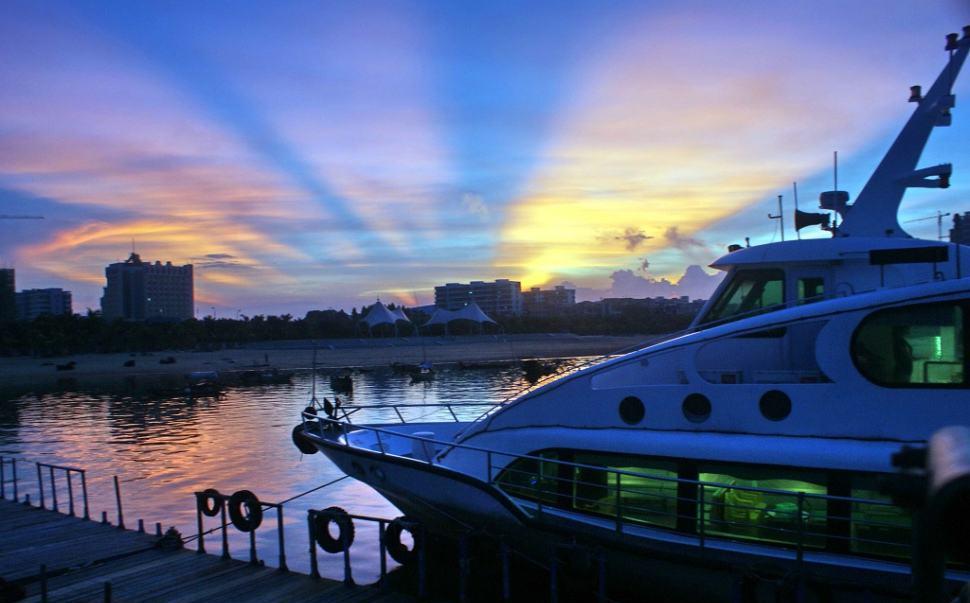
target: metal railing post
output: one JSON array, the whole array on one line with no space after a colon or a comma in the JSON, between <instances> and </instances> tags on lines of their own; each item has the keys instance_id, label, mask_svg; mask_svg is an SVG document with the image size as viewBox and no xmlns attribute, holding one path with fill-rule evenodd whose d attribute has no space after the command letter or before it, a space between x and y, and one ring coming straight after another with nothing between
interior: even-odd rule
<instances>
[{"instance_id":1,"label":"metal railing post","mask_svg":"<svg viewBox=\"0 0 970 603\"><path fill-rule=\"evenodd\" d=\"M804 509L804 492L797 492L797 522L798 527L797 538L797 552L796 550L799 573L801 573L803 564L804 550L804 532L805 528L803 515Z\"/></svg>"},{"instance_id":2,"label":"metal railing post","mask_svg":"<svg viewBox=\"0 0 970 603\"><path fill-rule=\"evenodd\" d=\"M80 471L81 477L82 491L84 511L84 520L90 520L89 508L88 499L88 494L86 484L86 473L85 469Z\"/></svg>"},{"instance_id":3,"label":"metal railing post","mask_svg":"<svg viewBox=\"0 0 970 603\"><path fill-rule=\"evenodd\" d=\"M385 534L386 522L381 519L378 521L379 533L379 543L380 565L380 579L379 583L382 588L386 587L387 564L386 559L386 541Z\"/></svg>"},{"instance_id":4,"label":"metal railing post","mask_svg":"<svg viewBox=\"0 0 970 603\"><path fill-rule=\"evenodd\" d=\"M491 486L492 478L492 453L489 449L486 454L486 463L487 467L486 476L486 483Z\"/></svg>"},{"instance_id":5,"label":"metal railing post","mask_svg":"<svg viewBox=\"0 0 970 603\"><path fill-rule=\"evenodd\" d=\"M250 555L250 565L259 565L256 549L255 529L249 532L250 547L249 551Z\"/></svg>"},{"instance_id":6,"label":"metal railing post","mask_svg":"<svg viewBox=\"0 0 970 603\"><path fill-rule=\"evenodd\" d=\"M5 465L6 461L4 457L0 455L0 499L5 499L6 486L5 471Z\"/></svg>"},{"instance_id":7,"label":"metal railing post","mask_svg":"<svg viewBox=\"0 0 970 603\"><path fill-rule=\"evenodd\" d=\"M39 505L42 509L46 508L44 501L44 496L42 474L41 467L40 463L36 463L37 478L38 482L39 500Z\"/></svg>"},{"instance_id":8,"label":"metal railing post","mask_svg":"<svg viewBox=\"0 0 970 603\"><path fill-rule=\"evenodd\" d=\"M73 492L72 473L69 469L66 473L69 501L69 512L70 516L75 517L75 508Z\"/></svg>"},{"instance_id":9,"label":"metal railing post","mask_svg":"<svg viewBox=\"0 0 970 603\"><path fill-rule=\"evenodd\" d=\"M226 505L226 501L224 497L220 497L220 503L221 507L220 514L222 537L222 559L231 559L229 550L228 537L228 528Z\"/></svg>"},{"instance_id":10,"label":"metal railing post","mask_svg":"<svg viewBox=\"0 0 970 603\"><path fill-rule=\"evenodd\" d=\"M698 508L697 514L700 519L698 530L699 532L699 542L702 549L705 545L705 488L703 483L702 482L698 484L697 506Z\"/></svg>"},{"instance_id":11,"label":"metal railing post","mask_svg":"<svg viewBox=\"0 0 970 603\"><path fill-rule=\"evenodd\" d=\"M12 468L13 490L14 500L16 503L19 499L18 490L18 478L16 465L17 459L13 457L12 462Z\"/></svg>"},{"instance_id":12,"label":"metal railing post","mask_svg":"<svg viewBox=\"0 0 970 603\"><path fill-rule=\"evenodd\" d=\"M385 455L386 453L382 442L380 430L375 430L374 433L375 433L379 450L382 455Z\"/></svg>"},{"instance_id":13,"label":"metal railing post","mask_svg":"<svg viewBox=\"0 0 970 603\"><path fill-rule=\"evenodd\" d=\"M198 539L197 554L205 554L204 535L205 536L202 509L202 492L195 492L196 500L197 529Z\"/></svg>"},{"instance_id":14,"label":"metal railing post","mask_svg":"<svg viewBox=\"0 0 970 603\"><path fill-rule=\"evenodd\" d=\"M279 504L277 507L277 527L279 551L279 571L284 572L288 572L288 569L286 561L283 516L283 505Z\"/></svg>"},{"instance_id":15,"label":"metal railing post","mask_svg":"<svg viewBox=\"0 0 970 603\"><path fill-rule=\"evenodd\" d=\"M318 569L316 546L315 530L314 523L315 513L312 509L307 512L307 520L309 539L310 567L310 576L315 579L319 579L320 575Z\"/></svg>"},{"instance_id":16,"label":"metal railing post","mask_svg":"<svg viewBox=\"0 0 970 603\"><path fill-rule=\"evenodd\" d=\"M615 529L617 533L622 533L622 509L621 502L622 498L621 477L619 472L614 473L615 477Z\"/></svg>"},{"instance_id":17,"label":"metal railing post","mask_svg":"<svg viewBox=\"0 0 970 603\"><path fill-rule=\"evenodd\" d=\"M343 581L345 585L351 586L355 585L352 574L350 554L350 543L348 539L348 534L349 530L341 530L341 546L343 550L344 576Z\"/></svg>"},{"instance_id":18,"label":"metal railing post","mask_svg":"<svg viewBox=\"0 0 970 603\"><path fill-rule=\"evenodd\" d=\"M121 498L119 478L116 474L113 478L117 509L118 521L118 528L123 530L125 527L123 517L122 499Z\"/></svg>"},{"instance_id":19,"label":"metal railing post","mask_svg":"<svg viewBox=\"0 0 970 603\"><path fill-rule=\"evenodd\" d=\"M42 603L48 603L48 589L47 572L47 568L45 564L41 564L40 569L40 596Z\"/></svg>"},{"instance_id":20,"label":"metal railing post","mask_svg":"<svg viewBox=\"0 0 970 603\"><path fill-rule=\"evenodd\" d=\"M56 512L58 511L58 505L56 483L53 466L48 466L51 485L52 495L52 510Z\"/></svg>"}]
</instances>

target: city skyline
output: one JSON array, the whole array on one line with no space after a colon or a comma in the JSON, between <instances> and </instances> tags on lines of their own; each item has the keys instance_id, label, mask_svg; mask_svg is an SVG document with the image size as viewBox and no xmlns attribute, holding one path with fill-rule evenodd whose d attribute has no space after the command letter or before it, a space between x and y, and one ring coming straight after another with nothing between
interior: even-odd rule
<instances>
[{"instance_id":1,"label":"city skyline","mask_svg":"<svg viewBox=\"0 0 970 603\"><path fill-rule=\"evenodd\" d=\"M428 304L435 284L507 278L547 289L567 281L579 290L608 291L646 286L648 279L675 279L693 264L708 265L732 243L768 243L778 230L766 217L782 193L791 212L791 182L799 181L801 209L814 210L818 193L831 187L832 150L840 151L840 186L855 196L913 107L905 102L910 84L928 85L944 62L943 35L970 23L967 3L943 0L925 7L906 2L755 3L723 10L680 2L589 4L530 3L526 11L514 5L371 3L333 8L305 5L216 7L11 3L0 29L7 49L0 57L0 176L0 214L44 214L45 220L0 222L0 259L17 269L19 288L61 287L73 291L76 309L97 308L105 265L128 256L132 238L143 257L196 265L197 306L234 312L300 315L319 307L355 308L380 299L411 305ZM902 206L902 222L970 206L970 124L957 113L952 127L934 132L922 164L954 163L952 188L911 192ZM914 235L936 238L936 224L932 220L904 224ZM970 90L965 77L955 88L958 105Z\"/></svg>"}]
</instances>

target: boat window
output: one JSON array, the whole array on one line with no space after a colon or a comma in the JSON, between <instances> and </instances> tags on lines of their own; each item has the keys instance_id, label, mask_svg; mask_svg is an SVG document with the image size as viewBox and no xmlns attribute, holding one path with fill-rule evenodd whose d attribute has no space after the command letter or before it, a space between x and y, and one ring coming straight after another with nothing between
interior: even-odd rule
<instances>
[{"instance_id":1,"label":"boat window","mask_svg":"<svg viewBox=\"0 0 970 603\"><path fill-rule=\"evenodd\" d=\"M853 502L851 510L851 552L893 557L908 557L912 540L912 518L909 512L892 504L890 497L880 492L876 478L869 476L853 478L852 498L871 502Z\"/></svg>"},{"instance_id":2,"label":"boat window","mask_svg":"<svg viewBox=\"0 0 970 603\"><path fill-rule=\"evenodd\" d=\"M672 528L677 526L677 465L671 461L584 452L577 452L574 459L577 464L601 466L605 469L573 467L573 508L581 511L615 517L619 514L624 520ZM629 476L626 472L639 474Z\"/></svg>"},{"instance_id":3,"label":"boat window","mask_svg":"<svg viewBox=\"0 0 970 603\"><path fill-rule=\"evenodd\" d=\"M784 303L784 272L779 269L764 269L762 270L742 270L737 272L730 283L711 308L703 321L705 323L728 320L733 317L755 314Z\"/></svg>"},{"instance_id":4,"label":"boat window","mask_svg":"<svg viewBox=\"0 0 970 603\"><path fill-rule=\"evenodd\" d=\"M821 300L824 295L824 278L820 277L808 277L798 279L798 296L799 303L809 303Z\"/></svg>"},{"instance_id":5,"label":"boat window","mask_svg":"<svg viewBox=\"0 0 970 603\"><path fill-rule=\"evenodd\" d=\"M705 484L702 493L704 504L700 512L699 522L703 522L703 531L707 534L797 545L801 537L805 546L825 547L827 533L826 489L825 473L788 469L718 465L699 468L699 481L715 483L710 485ZM762 490L782 490L785 492L767 492Z\"/></svg>"},{"instance_id":6,"label":"boat window","mask_svg":"<svg viewBox=\"0 0 970 603\"><path fill-rule=\"evenodd\" d=\"M560 478L559 474L562 466L555 462L560 457L556 451L546 451L533 454L549 461L532 458L517 458L501 471L495 482L509 495L529 500L540 501L558 506L564 506L559 504Z\"/></svg>"},{"instance_id":7,"label":"boat window","mask_svg":"<svg viewBox=\"0 0 970 603\"><path fill-rule=\"evenodd\" d=\"M964 346L964 310L957 302L924 304L893 308L875 312L864 319L853 336L851 351L854 363L862 375L876 384L894 386L943 386L966 385Z\"/></svg>"}]
</instances>

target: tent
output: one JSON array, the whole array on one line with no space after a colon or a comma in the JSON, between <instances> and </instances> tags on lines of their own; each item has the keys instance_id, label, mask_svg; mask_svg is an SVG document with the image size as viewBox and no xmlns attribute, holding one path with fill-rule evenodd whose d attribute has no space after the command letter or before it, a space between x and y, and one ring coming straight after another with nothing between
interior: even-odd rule
<instances>
[{"instance_id":1,"label":"tent","mask_svg":"<svg viewBox=\"0 0 970 603\"><path fill-rule=\"evenodd\" d=\"M389 310L383 303L378 300L369 310L362 320L368 326L368 330L372 330L376 326L384 324L389 324L393 326L395 331L395 335L398 335L397 321L411 322L399 307L393 311Z\"/></svg>"},{"instance_id":2,"label":"tent","mask_svg":"<svg viewBox=\"0 0 970 603\"><path fill-rule=\"evenodd\" d=\"M473 301L458 310L453 311L442 308L436 308L434 312L428 321L424 323L423 327L428 327L436 325L443 325L445 329L445 333L448 334L448 324L453 321L458 320L467 320L482 325L486 323L499 324L481 310L477 303Z\"/></svg>"}]
</instances>

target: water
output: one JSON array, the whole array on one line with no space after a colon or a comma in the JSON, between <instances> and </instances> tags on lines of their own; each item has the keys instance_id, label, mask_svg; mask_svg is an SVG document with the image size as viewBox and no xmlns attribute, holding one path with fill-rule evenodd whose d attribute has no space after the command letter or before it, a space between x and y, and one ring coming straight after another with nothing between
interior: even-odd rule
<instances>
[{"instance_id":1,"label":"water","mask_svg":"<svg viewBox=\"0 0 970 603\"><path fill-rule=\"evenodd\" d=\"M218 397L189 399L172 391L160 394L109 383L99 392L58 391L0 395L0 455L86 469L92 518L100 518L103 509L116 522L112 475L120 478L125 526L133 529L141 517L151 530L156 522L175 527L186 537L197 533L194 492L214 487L225 495L246 488L263 500L276 503L343 475L321 454L301 455L291 442L291 431L311 396L312 373L298 371L291 384L225 388ZM411 384L409 376L379 369L354 375L354 395L340 397L355 404L412 405L406 419L453 420L447 411L424 409L420 404L498 402L528 386L519 367L497 369L439 369L434 381ZM287 563L292 570L309 573L307 510L338 506L354 514L393 519L401 513L367 486L350 478L286 504L284 518ZM379 573L377 525L358 521L352 554L355 579L361 583L374 581ZM269 566L279 565L275 512L267 510L257 537L257 553ZM21 497L28 493L35 504L39 497L35 465L17 463ZM335 578L342 577L343 558L318 550L321 574ZM391 409L373 409L354 415L355 422L384 422L397 420ZM234 558L248 559L248 537L231 528L230 549ZM326 376L317 376L318 398L333 396ZM205 539L208 552L219 552L220 535L217 531ZM58 474L59 505L66 510L66 481ZM476 418L484 408L468 408L458 415L463 420ZM78 480L74 482L77 509L81 511ZM218 518L206 518L206 528L218 526ZM564 361L564 369L580 361Z\"/></svg>"}]
</instances>

